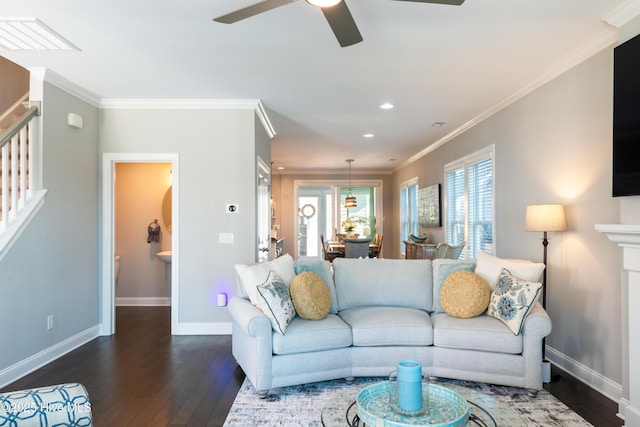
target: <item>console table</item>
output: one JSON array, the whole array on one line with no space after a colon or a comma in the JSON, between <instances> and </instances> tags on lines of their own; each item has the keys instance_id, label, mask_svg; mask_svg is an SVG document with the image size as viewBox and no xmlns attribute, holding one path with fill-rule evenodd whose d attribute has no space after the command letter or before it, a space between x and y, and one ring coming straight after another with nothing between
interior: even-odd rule
<instances>
[{"instance_id":1,"label":"console table","mask_svg":"<svg viewBox=\"0 0 640 427\"><path fill-rule=\"evenodd\" d=\"M411 241L403 241L406 247L405 258L408 259L435 259L436 248L437 244L433 243L419 243Z\"/></svg>"}]
</instances>

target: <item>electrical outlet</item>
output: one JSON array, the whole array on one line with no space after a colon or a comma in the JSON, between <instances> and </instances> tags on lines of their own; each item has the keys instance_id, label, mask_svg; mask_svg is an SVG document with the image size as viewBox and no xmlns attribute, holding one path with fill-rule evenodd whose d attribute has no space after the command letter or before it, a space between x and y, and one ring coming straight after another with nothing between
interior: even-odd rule
<instances>
[{"instance_id":1,"label":"electrical outlet","mask_svg":"<svg viewBox=\"0 0 640 427\"><path fill-rule=\"evenodd\" d=\"M53 315L49 315L48 317L47 315L47 330L49 330L53 329L54 323L54 317Z\"/></svg>"}]
</instances>

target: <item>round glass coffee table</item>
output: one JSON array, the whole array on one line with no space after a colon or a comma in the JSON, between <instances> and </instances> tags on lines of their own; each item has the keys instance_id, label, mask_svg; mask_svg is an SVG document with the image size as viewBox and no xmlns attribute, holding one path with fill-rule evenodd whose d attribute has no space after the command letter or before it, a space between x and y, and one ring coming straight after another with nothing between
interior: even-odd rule
<instances>
[{"instance_id":1,"label":"round glass coffee table","mask_svg":"<svg viewBox=\"0 0 640 427\"><path fill-rule=\"evenodd\" d=\"M527 427L525 420L508 405L492 396L452 384L444 384L445 387L461 395L471 405L471 414L468 425L472 426L493 427L503 426L518 427ZM367 425L359 417L356 410L356 399L360 390L356 389L343 392L331 398L322 409L322 425L326 427L363 427Z\"/></svg>"}]
</instances>

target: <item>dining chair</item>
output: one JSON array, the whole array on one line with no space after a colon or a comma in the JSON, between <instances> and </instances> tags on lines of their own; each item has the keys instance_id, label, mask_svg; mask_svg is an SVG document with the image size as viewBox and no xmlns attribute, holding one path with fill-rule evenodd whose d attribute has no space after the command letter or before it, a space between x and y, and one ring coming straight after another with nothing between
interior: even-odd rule
<instances>
[{"instance_id":1,"label":"dining chair","mask_svg":"<svg viewBox=\"0 0 640 427\"><path fill-rule=\"evenodd\" d=\"M324 236L320 234L320 238L324 257L324 259L330 261L328 262L332 262L335 258L342 256L343 255L338 252L333 252L329 250L329 246L328 245L324 240Z\"/></svg>"},{"instance_id":2,"label":"dining chair","mask_svg":"<svg viewBox=\"0 0 640 427\"><path fill-rule=\"evenodd\" d=\"M345 258L369 258L369 252L370 238L344 238L343 240L345 244Z\"/></svg>"},{"instance_id":3,"label":"dining chair","mask_svg":"<svg viewBox=\"0 0 640 427\"><path fill-rule=\"evenodd\" d=\"M459 244L454 246L450 245L445 255L445 258L449 259L453 259L457 260L460 256L463 249L464 249L465 245L466 242L463 242Z\"/></svg>"},{"instance_id":4,"label":"dining chair","mask_svg":"<svg viewBox=\"0 0 640 427\"><path fill-rule=\"evenodd\" d=\"M436 247L435 258L455 259L459 259L461 252L465 245L465 242L457 245L452 245L448 243L439 243Z\"/></svg>"},{"instance_id":5,"label":"dining chair","mask_svg":"<svg viewBox=\"0 0 640 427\"><path fill-rule=\"evenodd\" d=\"M383 235L379 234L377 234L375 240L375 249L371 250L370 249L369 256L370 258L377 257L379 257L381 252L382 245Z\"/></svg>"}]
</instances>

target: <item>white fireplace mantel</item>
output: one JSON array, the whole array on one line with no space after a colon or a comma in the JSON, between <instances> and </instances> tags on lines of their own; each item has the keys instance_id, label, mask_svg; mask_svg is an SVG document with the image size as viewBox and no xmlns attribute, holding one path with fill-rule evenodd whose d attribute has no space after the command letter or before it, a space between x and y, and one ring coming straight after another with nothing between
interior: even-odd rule
<instances>
[{"instance_id":1,"label":"white fireplace mantel","mask_svg":"<svg viewBox=\"0 0 640 427\"><path fill-rule=\"evenodd\" d=\"M640 330L640 310L636 309L640 301L640 225L614 224L597 224L595 227L597 231L606 234L609 239L623 248L623 268L627 272L628 284L628 295L626 313L628 320L628 325L623 325L623 348L628 347L628 377L624 384L623 397L619 403L620 414L625 418L625 427L640 427L640 336L637 331Z\"/></svg>"}]
</instances>

